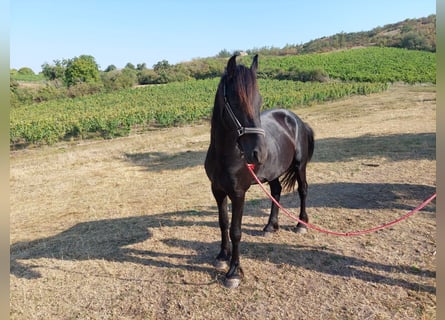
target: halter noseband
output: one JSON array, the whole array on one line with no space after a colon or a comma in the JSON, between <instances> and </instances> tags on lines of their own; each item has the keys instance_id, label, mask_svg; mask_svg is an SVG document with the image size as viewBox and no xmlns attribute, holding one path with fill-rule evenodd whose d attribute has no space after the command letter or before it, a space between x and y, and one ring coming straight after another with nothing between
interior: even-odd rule
<instances>
[{"instance_id":1,"label":"halter noseband","mask_svg":"<svg viewBox=\"0 0 445 320\"><path fill-rule=\"evenodd\" d=\"M235 115L231 107L226 95L226 88L225 83L223 87L224 99L225 109L226 109L232 121L236 127L236 130L238 134L238 138L246 134L260 134L264 136L265 136L265 132L263 129L255 127L243 127Z\"/></svg>"}]
</instances>

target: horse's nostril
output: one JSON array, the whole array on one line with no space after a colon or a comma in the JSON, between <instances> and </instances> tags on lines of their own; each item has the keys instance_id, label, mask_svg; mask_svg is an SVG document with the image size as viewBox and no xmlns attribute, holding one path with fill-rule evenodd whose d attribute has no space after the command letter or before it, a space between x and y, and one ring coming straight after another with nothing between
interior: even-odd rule
<instances>
[{"instance_id":1,"label":"horse's nostril","mask_svg":"<svg viewBox=\"0 0 445 320\"><path fill-rule=\"evenodd\" d=\"M258 150L254 150L253 152L252 150L252 157L253 163L254 163L258 164L260 161L260 155Z\"/></svg>"},{"instance_id":2,"label":"horse's nostril","mask_svg":"<svg viewBox=\"0 0 445 320\"><path fill-rule=\"evenodd\" d=\"M255 149L255 151L253 151L253 159L257 161L258 161L258 153Z\"/></svg>"}]
</instances>

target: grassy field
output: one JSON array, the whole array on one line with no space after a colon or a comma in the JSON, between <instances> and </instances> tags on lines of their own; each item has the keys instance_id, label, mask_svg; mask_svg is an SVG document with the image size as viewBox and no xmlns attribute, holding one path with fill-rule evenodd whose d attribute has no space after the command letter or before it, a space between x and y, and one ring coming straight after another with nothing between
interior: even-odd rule
<instances>
[{"instance_id":1,"label":"grassy field","mask_svg":"<svg viewBox=\"0 0 445 320\"><path fill-rule=\"evenodd\" d=\"M220 241L216 206L202 165L209 142L209 125L201 124L152 131L111 140L63 142L50 146L10 151L10 264L10 319L436 319L436 223L435 202L408 220L388 229L366 236L341 238L310 231L304 235L297 235L292 230L294 223L281 214L281 230L272 237L264 238L261 231L266 223L270 204L257 185L248 191L243 227L240 258L246 275L239 289L230 291L222 286L224 275L213 268ZM348 231L375 226L403 215L436 191L435 133L436 129L436 86L413 86L395 85L385 92L345 99L295 110L316 132L316 145L313 159L308 168L308 212L311 223L339 231ZM285 193L281 202L293 211L298 209L298 196Z\"/></svg>"}]
</instances>

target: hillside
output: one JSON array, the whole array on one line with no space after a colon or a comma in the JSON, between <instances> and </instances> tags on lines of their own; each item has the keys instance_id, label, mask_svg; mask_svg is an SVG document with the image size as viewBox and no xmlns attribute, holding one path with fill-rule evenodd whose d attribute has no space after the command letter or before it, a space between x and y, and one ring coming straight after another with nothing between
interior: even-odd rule
<instances>
[{"instance_id":1,"label":"hillside","mask_svg":"<svg viewBox=\"0 0 445 320\"><path fill-rule=\"evenodd\" d=\"M383 27L376 27L370 31L349 33L339 33L332 36L318 39L308 42L302 46L300 53L308 53L328 51L341 48L348 48L364 46L377 46L394 47L435 52L436 48L436 15L432 15L428 17L417 19L407 19L401 22L386 25Z\"/></svg>"},{"instance_id":2,"label":"hillside","mask_svg":"<svg viewBox=\"0 0 445 320\"><path fill-rule=\"evenodd\" d=\"M282 48L270 47L257 48L246 50L247 54L258 53L265 55L282 55L316 53L359 47L377 46L402 48L435 52L436 50L436 15L434 14L429 16L416 19L407 19L403 21L386 25L382 27L379 26L369 31L355 32L345 33L343 32L309 41L303 44L289 44ZM223 50L216 56L221 57L231 55L225 50Z\"/></svg>"}]
</instances>

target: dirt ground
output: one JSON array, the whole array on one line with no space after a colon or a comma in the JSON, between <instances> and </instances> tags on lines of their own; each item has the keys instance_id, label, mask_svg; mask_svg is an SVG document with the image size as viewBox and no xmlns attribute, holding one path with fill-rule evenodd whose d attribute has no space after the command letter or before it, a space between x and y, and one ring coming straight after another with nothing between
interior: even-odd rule
<instances>
[{"instance_id":1,"label":"dirt ground","mask_svg":"<svg viewBox=\"0 0 445 320\"><path fill-rule=\"evenodd\" d=\"M258 186L252 186L247 195L241 246L241 260L245 276L239 288L231 291L223 287L224 274L215 270L213 263L219 249L220 238L216 206L203 167L203 163L209 140L209 125L204 123L200 125L152 131L119 139L63 143L51 146L12 151L10 157L10 319L436 319L436 212L435 201L409 219L382 231L360 237L337 237L312 231L302 235L293 232L294 222L280 214L280 231L271 237L263 237L261 231L267 221L270 204ZM338 231L351 231L375 226L397 218L411 210L436 191L436 182L436 87L395 85L387 92L293 110L312 126L316 135L314 158L308 168L309 195L307 212L311 223ZM299 204L295 193L282 196L283 205L296 213Z\"/></svg>"}]
</instances>

